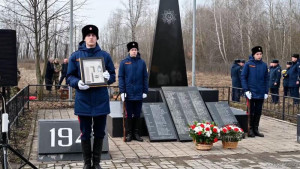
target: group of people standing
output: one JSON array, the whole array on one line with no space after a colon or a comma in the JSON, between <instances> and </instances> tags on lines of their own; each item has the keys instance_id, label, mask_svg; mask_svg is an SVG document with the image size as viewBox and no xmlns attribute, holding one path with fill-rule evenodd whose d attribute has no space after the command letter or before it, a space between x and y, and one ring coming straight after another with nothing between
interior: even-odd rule
<instances>
[{"instance_id":1,"label":"group of people standing","mask_svg":"<svg viewBox=\"0 0 300 169\"><path fill-rule=\"evenodd\" d=\"M110 85L116 81L116 77L115 68L110 55L101 49L97 42L99 38L98 33L98 28L93 25L87 25L82 28L82 35L83 39L79 44L79 48L70 57L67 72L67 84L76 89L74 114L78 116L81 133L81 142L84 164L84 169L88 169L92 168L97 169L101 168L100 163L103 141L105 135L106 117L110 112L110 108L108 90L106 86L95 87L87 85L82 81L79 60L82 58L103 57L106 70L103 74L103 78L107 79L107 84ZM148 89L148 77L146 65L139 52L138 42L131 42L127 44L128 53L125 59L120 62L119 73L118 77L119 81L119 88L121 95L121 100L126 104L126 141L130 141L134 139L138 141L143 141L139 134L140 117L142 105L142 100L147 97ZM93 130L93 149L91 145L91 134Z\"/></svg>"},{"instance_id":2,"label":"group of people standing","mask_svg":"<svg viewBox=\"0 0 300 169\"><path fill-rule=\"evenodd\" d=\"M272 99L272 103L277 104L279 101L279 91L281 84L281 77L283 77L283 86L284 96L289 96L294 97L294 104L298 104L299 102L297 98L299 98L299 92L300 70L300 65L299 54L293 54L291 57L291 61L286 62L286 69L282 70L282 68L279 63L279 60L275 59L271 61L268 71L269 79L268 85L271 95ZM233 64L231 68L232 88L232 101L239 102L240 102L240 97L243 96L242 86L241 79L241 74L244 66L245 60L236 59Z\"/></svg>"},{"instance_id":3,"label":"group of people standing","mask_svg":"<svg viewBox=\"0 0 300 169\"><path fill-rule=\"evenodd\" d=\"M256 137L254 136L264 137L264 135L258 130L264 99L267 99L269 90L272 95L272 102L276 104L279 102L279 95L280 81L282 75L283 77L284 95L287 96L288 94L292 97L294 97L294 104L298 104L299 92L300 71L299 54L293 54L291 57L291 61L287 62L286 70L281 71L281 67L278 60L276 59L271 62L269 69L267 64L262 61L263 51L261 46L257 46L252 49L252 53L249 57L249 61L244 64L241 60L238 59L234 61L234 63L231 69L232 87L233 87L232 94L232 101L240 102L240 96L244 95L249 103L248 107L250 111L250 125L249 123L250 129L247 137Z\"/></svg>"},{"instance_id":4,"label":"group of people standing","mask_svg":"<svg viewBox=\"0 0 300 169\"><path fill-rule=\"evenodd\" d=\"M68 59L64 59L62 64L60 64L58 58L50 58L47 63L45 78L46 90L48 90L50 93L52 90L52 86L55 85L55 89L57 90L61 88L60 87L63 81L66 77L68 66ZM60 80L59 78L60 76Z\"/></svg>"}]
</instances>

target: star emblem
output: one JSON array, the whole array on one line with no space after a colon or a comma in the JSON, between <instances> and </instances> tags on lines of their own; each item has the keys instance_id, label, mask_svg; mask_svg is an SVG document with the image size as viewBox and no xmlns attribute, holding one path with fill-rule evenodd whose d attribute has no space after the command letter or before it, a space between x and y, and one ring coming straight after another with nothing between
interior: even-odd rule
<instances>
[{"instance_id":1,"label":"star emblem","mask_svg":"<svg viewBox=\"0 0 300 169\"><path fill-rule=\"evenodd\" d=\"M133 43L133 46L135 46L135 43Z\"/></svg>"},{"instance_id":2,"label":"star emblem","mask_svg":"<svg viewBox=\"0 0 300 169\"><path fill-rule=\"evenodd\" d=\"M90 27L89 30L92 30L92 27Z\"/></svg>"},{"instance_id":3,"label":"star emblem","mask_svg":"<svg viewBox=\"0 0 300 169\"><path fill-rule=\"evenodd\" d=\"M166 24L166 23L170 25L170 24L174 24L176 20L176 16L175 12L169 9L170 10L165 10L162 15L162 19L165 24Z\"/></svg>"}]
</instances>

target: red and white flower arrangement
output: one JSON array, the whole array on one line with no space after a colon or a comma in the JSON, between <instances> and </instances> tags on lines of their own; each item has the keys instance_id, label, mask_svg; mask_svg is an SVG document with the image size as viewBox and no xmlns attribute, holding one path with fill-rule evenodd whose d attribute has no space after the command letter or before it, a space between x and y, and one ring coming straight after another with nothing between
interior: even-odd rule
<instances>
[{"instance_id":1,"label":"red and white flower arrangement","mask_svg":"<svg viewBox=\"0 0 300 169\"><path fill-rule=\"evenodd\" d=\"M226 126L221 128L220 131L220 137L222 141L229 142L237 142L242 140L242 136L244 132L243 129L242 129L235 125L226 125Z\"/></svg>"},{"instance_id":2,"label":"red and white flower arrangement","mask_svg":"<svg viewBox=\"0 0 300 169\"><path fill-rule=\"evenodd\" d=\"M195 122L195 123L189 126L189 134L197 143L198 144L212 144L218 141L218 137L220 133L220 129L216 126L214 122L210 123L211 122L205 122L201 123Z\"/></svg>"}]
</instances>

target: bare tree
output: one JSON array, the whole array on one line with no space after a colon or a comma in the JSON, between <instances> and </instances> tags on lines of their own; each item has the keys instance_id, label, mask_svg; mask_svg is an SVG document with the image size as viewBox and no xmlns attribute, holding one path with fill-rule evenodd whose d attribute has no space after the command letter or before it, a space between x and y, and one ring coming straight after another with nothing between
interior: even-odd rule
<instances>
[{"instance_id":1,"label":"bare tree","mask_svg":"<svg viewBox=\"0 0 300 169\"><path fill-rule=\"evenodd\" d=\"M146 2L146 0L128 0L126 4L124 3L125 10L127 17L125 18L127 22L128 23L126 23L131 30L131 40L134 41L136 40L136 31L138 24L140 18L145 6Z\"/></svg>"}]
</instances>

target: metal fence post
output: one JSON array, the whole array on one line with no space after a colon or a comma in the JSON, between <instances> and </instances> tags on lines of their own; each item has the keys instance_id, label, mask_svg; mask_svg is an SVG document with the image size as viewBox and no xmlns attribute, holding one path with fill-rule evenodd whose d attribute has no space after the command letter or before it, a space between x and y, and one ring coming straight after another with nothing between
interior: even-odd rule
<instances>
[{"instance_id":1,"label":"metal fence post","mask_svg":"<svg viewBox=\"0 0 300 169\"><path fill-rule=\"evenodd\" d=\"M286 119L285 118L285 96L283 96L283 104L282 109L283 107L282 114L282 120Z\"/></svg>"},{"instance_id":2,"label":"metal fence post","mask_svg":"<svg viewBox=\"0 0 300 169\"><path fill-rule=\"evenodd\" d=\"M230 95L231 91L230 93L230 87L228 87L228 106L230 103Z\"/></svg>"}]
</instances>

